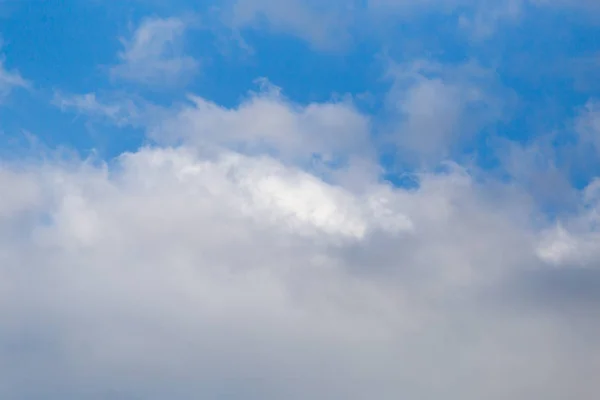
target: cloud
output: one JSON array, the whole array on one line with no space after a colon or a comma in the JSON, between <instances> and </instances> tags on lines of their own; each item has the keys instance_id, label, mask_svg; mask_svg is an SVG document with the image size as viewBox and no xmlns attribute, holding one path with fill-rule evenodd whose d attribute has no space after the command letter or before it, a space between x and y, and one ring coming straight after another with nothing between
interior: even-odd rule
<instances>
[{"instance_id":1,"label":"cloud","mask_svg":"<svg viewBox=\"0 0 600 400\"><path fill-rule=\"evenodd\" d=\"M21 88L28 88L32 85L21 76L19 72L15 70L7 70L4 64L5 60L4 56L0 53L0 102L6 99L14 89ZM0 50L2 44L0 40Z\"/></svg>"},{"instance_id":2,"label":"cloud","mask_svg":"<svg viewBox=\"0 0 600 400\"><path fill-rule=\"evenodd\" d=\"M424 160L428 162L438 162L452 155L452 152L461 141L472 137L488 124L492 124L502 119L508 105L500 94L505 95L495 82L493 73L473 63L455 66L446 65L424 60L401 64L391 63L387 75L393 82L387 97L387 101L392 117L395 121L395 140L409 157Z\"/></svg>"},{"instance_id":3,"label":"cloud","mask_svg":"<svg viewBox=\"0 0 600 400\"><path fill-rule=\"evenodd\" d=\"M577 337L556 313L549 322L543 314L493 311L505 301L504 296L477 307L479 295L490 287L503 291L502 280L527 268L543 271L544 265L534 255L536 233L504 204L485 197L486 187L479 187L461 169L441 175L423 175L418 191L396 189L374 182L368 191L353 192L266 157L255 158L225 151L208 159L189 147L147 148L121 156L113 165L96 167L85 163L32 165L23 170L3 166L1 176L12 195L0 201L0 248L2 256L2 312L6 319L0 334L3 374L0 392L6 397L62 396L172 398L218 397L226 394L231 398L394 398L405 396L502 399L508 391L516 399L598 389L593 380L585 381L569 373L575 368L585 375L592 367L591 361L567 350ZM552 280L548 284L561 286L561 281Z\"/></svg>"},{"instance_id":4,"label":"cloud","mask_svg":"<svg viewBox=\"0 0 600 400\"><path fill-rule=\"evenodd\" d=\"M493 72L473 62L446 65L430 61L390 64L385 123L360 111L351 99L301 103L285 97L282 90L262 78L260 90L246 94L236 105L227 107L201 94L162 108L122 92L55 93L53 103L59 110L108 125L144 129L149 144L106 160L43 156L38 159L0 160L0 357L0 398L249 399L459 399L463 400L596 399L600 384L596 378L600 360L600 262L600 182L595 178L582 188L573 187L558 160L551 140L509 145L500 162L511 179L498 180L492 172L454 163L464 146L506 116L511 101ZM259 26L302 37L319 49L334 49L352 28L354 13L338 3L239 1L227 17L233 30ZM127 41L112 77L151 85L180 83L198 69L197 61L186 56L180 44L188 23L179 19L146 19ZM409 22L419 6L466 17L467 28L486 38L488 26L512 18L512 14L473 15L465 2L389 1L380 3L382 13L400 13ZM381 124L391 136L400 161L414 161L411 188L394 186L381 178L387 166L379 163ZM597 148L597 103L591 99L578 115L572 128L581 144ZM551 200L561 206L550 214L545 206Z\"/></svg>"},{"instance_id":5,"label":"cloud","mask_svg":"<svg viewBox=\"0 0 600 400\"><path fill-rule=\"evenodd\" d=\"M370 128L369 119L358 111L350 101L322 103L313 103L306 105L295 104L284 97L279 89L265 80L259 80L262 90L250 94L236 108L228 109L197 96L190 97L191 104L182 106L175 114L161 122L152 130L151 135L159 142L172 144L180 140L199 146L214 145L224 146L255 154L267 153L276 154L281 158L296 161L307 160L316 155L327 161L340 161L349 156L360 156L367 157L373 153L369 136Z\"/></svg>"},{"instance_id":6,"label":"cloud","mask_svg":"<svg viewBox=\"0 0 600 400\"><path fill-rule=\"evenodd\" d=\"M491 3L480 5L471 15L463 14L459 17L458 22L459 26L465 29L470 33L470 37L475 40L484 40L495 34L498 29L503 23L516 21L522 16L524 4L523 0L507 0L498 2L492 1Z\"/></svg>"},{"instance_id":7,"label":"cloud","mask_svg":"<svg viewBox=\"0 0 600 400\"><path fill-rule=\"evenodd\" d=\"M117 100L110 102L103 102L98 99L96 93L90 93L79 95L68 95L56 92L54 97L52 103L63 111L74 111L92 117L100 118L118 126L132 125L139 117L140 110L132 99Z\"/></svg>"},{"instance_id":8,"label":"cloud","mask_svg":"<svg viewBox=\"0 0 600 400\"><path fill-rule=\"evenodd\" d=\"M600 6L597 1L591 0L530 0L531 3L538 6L559 7L577 9L587 11L593 11L600 10Z\"/></svg>"},{"instance_id":9,"label":"cloud","mask_svg":"<svg viewBox=\"0 0 600 400\"><path fill-rule=\"evenodd\" d=\"M598 151L600 151L600 102L591 98L585 105L578 116L575 122L575 130L581 143L587 144L593 146Z\"/></svg>"},{"instance_id":10,"label":"cloud","mask_svg":"<svg viewBox=\"0 0 600 400\"><path fill-rule=\"evenodd\" d=\"M187 20L175 18L161 19L157 18L149 18L142 21L135 31L130 39L122 39L124 50L119 53L119 64L111 68L111 77L153 86L170 85L185 81L197 72L199 65L198 61L183 53L183 37L188 26Z\"/></svg>"},{"instance_id":11,"label":"cloud","mask_svg":"<svg viewBox=\"0 0 600 400\"><path fill-rule=\"evenodd\" d=\"M239 106L229 109L196 97L148 128L158 144L126 153L105 164L95 160L45 161L0 165L0 183L10 195L0 197L0 313L5 317L0 332L0 395L5 398L110 398L353 399L427 398L469 399L591 398L600 388L594 376L599 358L598 321L587 318L600 306L589 281L583 301L574 301L574 284L597 276L596 183L577 195L581 209L558 224L546 218L516 185L477 179L462 167L450 163L442 173L418 173L418 186L411 189L394 187L380 180L377 172L358 164L334 167L362 172L361 186L335 176L326 178L294 160L316 153L359 154L371 123L348 103L315 103L303 107L283 98L278 89L267 85L263 91L249 95ZM121 109L92 95L56 99L59 105L119 120ZM561 293L549 307L547 300L552 292ZM426 80L419 68L415 80Z\"/></svg>"},{"instance_id":12,"label":"cloud","mask_svg":"<svg viewBox=\"0 0 600 400\"><path fill-rule=\"evenodd\" d=\"M222 14L224 23L235 30L243 30L248 28L263 29L295 36L306 41L315 49L325 51L344 49L349 42L362 41L379 31L382 25L388 27L399 22L406 24L427 23L427 16L444 16L449 22L466 31L469 41L482 41L495 35L500 28L509 25L515 25L527 17L535 18L540 7L548 10L586 12L588 18L595 19L600 6L596 0L469 0L384 0L352 1L334 0L326 2L311 0L231 0L222 5ZM389 29L385 29L383 35L389 34Z\"/></svg>"},{"instance_id":13,"label":"cloud","mask_svg":"<svg viewBox=\"0 0 600 400\"><path fill-rule=\"evenodd\" d=\"M237 0L226 4L223 15L227 25L235 29L256 28L264 28L277 32L293 35L306 41L313 47L319 50L339 50L352 40L370 35L383 22L400 20L409 23L420 16L435 14L444 14L451 18L457 17L453 13L461 11L456 23L469 31L470 35L477 40L484 39L493 34L497 25L503 21L516 19L521 13L522 0L485 1L443 0L409 1L401 0L337 1L322 2L309 0L289 0L284 2L271 0Z\"/></svg>"},{"instance_id":14,"label":"cloud","mask_svg":"<svg viewBox=\"0 0 600 400\"><path fill-rule=\"evenodd\" d=\"M350 37L349 30L355 16L354 12L356 5L352 2L343 2L339 1L325 2L310 0L289 0L285 2L274 0L237 0L224 10L224 22L233 29L256 28L264 27L277 32L281 32L297 36L307 41L316 48L322 50L334 50L344 46Z\"/></svg>"}]
</instances>

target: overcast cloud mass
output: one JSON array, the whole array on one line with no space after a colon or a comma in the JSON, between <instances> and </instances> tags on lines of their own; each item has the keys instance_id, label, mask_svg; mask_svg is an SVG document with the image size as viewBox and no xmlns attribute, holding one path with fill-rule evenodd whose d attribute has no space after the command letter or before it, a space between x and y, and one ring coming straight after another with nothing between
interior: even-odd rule
<instances>
[{"instance_id":1,"label":"overcast cloud mass","mask_svg":"<svg viewBox=\"0 0 600 400\"><path fill-rule=\"evenodd\" d=\"M11 400L105 399L350 400L532 400L594 400L600 396L600 86L600 9L594 1L526 0L329 1L287 0L33 2L0 2L0 398Z\"/></svg>"}]
</instances>

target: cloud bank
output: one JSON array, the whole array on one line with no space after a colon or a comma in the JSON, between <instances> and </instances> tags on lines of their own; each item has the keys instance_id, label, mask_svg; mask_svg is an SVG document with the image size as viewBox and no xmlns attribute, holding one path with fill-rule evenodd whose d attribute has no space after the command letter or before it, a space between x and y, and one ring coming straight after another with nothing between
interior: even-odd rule
<instances>
[{"instance_id":1,"label":"cloud bank","mask_svg":"<svg viewBox=\"0 0 600 400\"><path fill-rule=\"evenodd\" d=\"M350 164L326 178L262 150L242 151L231 145L240 137L252 142L260 138L286 153L289 140L305 140L306 150L292 146L302 154L323 148L311 137L348 123L361 133L366 117L341 105L316 104L300 111L276 99L257 97L237 109L227 110L197 100L154 134L177 135L181 144L145 147L122 155L110 163L52 158L34 163L3 164L0 174L2 186L9 189L0 201L1 308L6 320L0 332L2 378L0 392L5 398L126 398L347 399L415 397L476 399L592 397L600 389L592 377L600 359L596 343L599 280L596 224L598 205L596 182L581 193L581 212L559 225L543 222L527 194L508 184L477 180L465 169L455 164L438 173L420 173L418 188L404 189L383 182L370 170L365 170L359 185L353 184ZM327 150L338 148L333 140Z\"/></svg>"},{"instance_id":2,"label":"cloud bank","mask_svg":"<svg viewBox=\"0 0 600 400\"><path fill-rule=\"evenodd\" d=\"M235 101L218 101L220 92L232 89L222 82L211 97L208 79L194 85L202 58L183 42L194 22L183 17L142 16L128 38L124 38L102 85L94 80L42 89L36 95L48 104L25 115L48 126L60 143L62 126L75 130L78 120L120 145L125 131L139 130L144 139L113 157L65 153L42 144L0 160L0 399L99 399L362 400L433 399L464 400L596 399L600 390L597 374L600 367L600 179L594 167L600 146L600 109L598 96L591 92L554 131L523 138L496 135L495 128L510 120L519 100L529 95L491 63L478 63L478 57L456 56L382 57L384 89L364 95L375 97L381 109L365 107L358 94L312 97L311 86L290 72L281 88L261 77L258 91L236 91ZM588 2L497 1L469 3L459 0L342 2L237 0L203 16L219 16L218 27L238 31L253 28L268 36L283 32L304 39L303 58L322 52L336 54L353 40L352 31L362 22L406 21L421 13L448 13L465 39L467 51L492 40L504 23L516 23L524 12L548 6L595 8ZM14 88L33 86L0 58L0 100L8 98ZM215 63L221 62L227 82L235 79L219 54L210 54ZM287 85L306 96L301 101L283 94ZM282 53L268 58L266 64L287 60ZM299 71L284 62L278 68ZM297 41L283 42L298 51ZM531 112L525 119L545 119Z\"/></svg>"}]
</instances>

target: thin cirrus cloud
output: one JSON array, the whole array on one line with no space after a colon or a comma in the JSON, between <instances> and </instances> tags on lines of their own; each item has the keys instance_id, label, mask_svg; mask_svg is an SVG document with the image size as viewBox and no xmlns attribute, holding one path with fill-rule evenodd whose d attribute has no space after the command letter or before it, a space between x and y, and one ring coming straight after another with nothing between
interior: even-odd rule
<instances>
[{"instance_id":1,"label":"thin cirrus cloud","mask_svg":"<svg viewBox=\"0 0 600 400\"><path fill-rule=\"evenodd\" d=\"M178 84L189 79L198 71L199 63L196 59L184 53L184 37L189 21L175 17L163 19L159 18L151 18L143 20L130 37L121 40L124 48L118 55L119 63L111 68L110 73L113 78L153 86L161 86Z\"/></svg>"}]
</instances>

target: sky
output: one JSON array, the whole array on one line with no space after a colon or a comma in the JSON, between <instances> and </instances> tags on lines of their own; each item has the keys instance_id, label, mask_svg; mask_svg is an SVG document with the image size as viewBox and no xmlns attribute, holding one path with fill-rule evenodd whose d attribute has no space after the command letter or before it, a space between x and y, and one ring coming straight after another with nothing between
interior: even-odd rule
<instances>
[{"instance_id":1,"label":"sky","mask_svg":"<svg viewBox=\"0 0 600 400\"><path fill-rule=\"evenodd\" d=\"M364 400L597 399L600 392L600 78L600 3L595 0L170 0L80 1L0 0L0 398L29 400L90 399Z\"/></svg>"}]
</instances>

